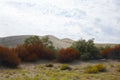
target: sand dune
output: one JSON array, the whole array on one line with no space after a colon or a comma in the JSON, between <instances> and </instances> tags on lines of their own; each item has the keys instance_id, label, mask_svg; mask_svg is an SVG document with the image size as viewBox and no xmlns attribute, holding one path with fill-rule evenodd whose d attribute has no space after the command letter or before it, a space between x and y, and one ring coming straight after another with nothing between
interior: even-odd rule
<instances>
[{"instance_id":1,"label":"sand dune","mask_svg":"<svg viewBox=\"0 0 120 80\"><path fill-rule=\"evenodd\" d=\"M3 46L10 47L14 47L20 44L23 44L25 39L31 36L34 36L32 35L24 35L20 36L12 36L8 37L0 38L0 45ZM45 35L48 36L50 41L52 41L54 46L57 48L64 48L68 47L72 45L72 43L70 39L58 39L58 38L51 35ZM38 36L41 38L46 37L44 36Z\"/></svg>"},{"instance_id":2,"label":"sand dune","mask_svg":"<svg viewBox=\"0 0 120 80\"><path fill-rule=\"evenodd\" d=\"M20 36L13 36L0 38L0 45L3 46L10 47L14 47L18 45L23 44L25 39L31 36L35 36L33 35L22 35ZM57 48L66 48L71 46L74 41L68 38L60 39L54 36L50 35L45 35L49 37L49 40L53 42L53 45ZM112 47L116 45L117 44L102 44L96 43L95 45L98 47L112 46ZM38 36L41 38L46 37L44 36Z\"/></svg>"}]
</instances>

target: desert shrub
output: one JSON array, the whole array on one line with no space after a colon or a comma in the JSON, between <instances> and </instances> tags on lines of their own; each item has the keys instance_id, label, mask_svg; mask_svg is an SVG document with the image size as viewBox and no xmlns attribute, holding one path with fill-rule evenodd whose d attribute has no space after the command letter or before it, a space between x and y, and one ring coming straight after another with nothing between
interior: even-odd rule
<instances>
[{"instance_id":1,"label":"desert shrub","mask_svg":"<svg viewBox=\"0 0 120 80\"><path fill-rule=\"evenodd\" d=\"M33 36L26 38L23 45L17 46L16 49L17 52L22 61L26 61L31 62L39 60L39 58L41 58L43 54L43 45L41 41L38 36Z\"/></svg>"},{"instance_id":2,"label":"desert shrub","mask_svg":"<svg viewBox=\"0 0 120 80\"><path fill-rule=\"evenodd\" d=\"M40 40L38 36L33 36L31 37L27 37L29 38L25 39L24 44L16 47L16 50L18 54L22 61L26 61L31 62L36 61L40 59L48 59L49 60L55 58L54 53L52 50L44 46L44 45L47 45L47 41L46 44L44 44L43 45L42 40Z\"/></svg>"},{"instance_id":3,"label":"desert shrub","mask_svg":"<svg viewBox=\"0 0 120 80\"><path fill-rule=\"evenodd\" d=\"M68 49L61 49L58 53L57 57L58 61L63 62L70 62L74 60L79 58L80 54L75 50L71 48L66 48Z\"/></svg>"},{"instance_id":4,"label":"desert shrub","mask_svg":"<svg viewBox=\"0 0 120 80\"><path fill-rule=\"evenodd\" d=\"M95 59L99 59L100 55L99 53L99 49L95 46L93 39L87 40L89 41L83 40L81 38L81 40L74 42L71 47L80 52L81 54L81 59L86 60Z\"/></svg>"},{"instance_id":5,"label":"desert shrub","mask_svg":"<svg viewBox=\"0 0 120 80\"><path fill-rule=\"evenodd\" d=\"M106 66L105 66L102 64L98 64L94 65L90 66L92 65L88 65L88 66L84 68L84 72L87 73L92 73L105 72L106 70Z\"/></svg>"},{"instance_id":6,"label":"desert shrub","mask_svg":"<svg viewBox=\"0 0 120 80\"><path fill-rule=\"evenodd\" d=\"M44 66L49 67L53 67L55 65L51 64L47 64Z\"/></svg>"},{"instance_id":7,"label":"desert shrub","mask_svg":"<svg viewBox=\"0 0 120 80\"><path fill-rule=\"evenodd\" d=\"M40 44L34 44L32 45L26 45L25 48L26 48L28 53L29 53L29 55L34 53L35 54L38 56L40 57L38 58L42 58L43 57L44 49L42 45Z\"/></svg>"},{"instance_id":8,"label":"desert shrub","mask_svg":"<svg viewBox=\"0 0 120 80\"><path fill-rule=\"evenodd\" d=\"M105 66L102 64L96 64L95 66L98 70L100 72L105 72L106 70L106 66Z\"/></svg>"},{"instance_id":9,"label":"desert shrub","mask_svg":"<svg viewBox=\"0 0 120 80\"><path fill-rule=\"evenodd\" d=\"M27 52L28 50L29 55L34 54L33 58L34 57L33 59L37 59L37 58L41 59L45 59L50 60L55 58L54 53L53 51L47 48L44 48L42 45L38 44L40 45L35 44L34 45L30 45L26 46ZM36 54L36 58L35 56ZM31 57L32 57L32 56L31 55Z\"/></svg>"},{"instance_id":10,"label":"desert shrub","mask_svg":"<svg viewBox=\"0 0 120 80\"><path fill-rule=\"evenodd\" d=\"M44 55L41 57L44 59L50 60L55 59L55 54L53 50L52 52L52 50L48 48L44 48Z\"/></svg>"},{"instance_id":11,"label":"desert shrub","mask_svg":"<svg viewBox=\"0 0 120 80\"><path fill-rule=\"evenodd\" d=\"M5 47L0 47L0 64L4 66L12 68L16 68L20 63L20 60L15 50L14 49L10 49Z\"/></svg>"},{"instance_id":12,"label":"desert shrub","mask_svg":"<svg viewBox=\"0 0 120 80\"><path fill-rule=\"evenodd\" d=\"M118 45L112 48L107 48L102 51L101 54L104 58L115 59L120 59L120 45Z\"/></svg>"},{"instance_id":13,"label":"desert shrub","mask_svg":"<svg viewBox=\"0 0 120 80\"><path fill-rule=\"evenodd\" d=\"M34 62L39 60L39 56L35 53L32 53L28 55L24 58L24 61L30 62Z\"/></svg>"},{"instance_id":14,"label":"desert shrub","mask_svg":"<svg viewBox=\"0 0 120 80\"><path fill-rule=\"evenodd\" d=\"M31 45L26 45L25 47L28 53L28 55L26 55L25 60L27 61L31 60L29 61L37 61L38 59L42 59L43 57L43 52L44 54L43 47L39 44L35 44Z\"/></svg>"},{"instance_id":15,"label":"desert shrub","mask_svg":"<svg viewBox=\"0 0 120 80\"><path fill-rule=\"evenodd\" d=\"M109 65L111 67L115 67L113 63L111 64L110 62Z\"/></svg>"},{"instance_id":16,"label":"desert shrub","mask_svg":"<svg viewBox=\"0 0 120 80\"><path fill-rule=\"evenodd\" d=\"M35 54L40 57L43 55L43 44L40 38L38 37L40 36L32 36L27 38L26 38L24 42L24 45L26 49L29 54Z\"/></svg>"},{"instance_id":17,"label":"desert shrub","mask_svg":"<svg viewBox=\"0 0 120 80\"><path fill-rule=\"evenodd\" d=\"M22 60L20 61L25 61L25 57L29 54L27 50L24 45L18 45L15 49L18 55L18 57Z\"/></svg>"},{"instance_id":18,"label":"desert shrub","mask_svg":"<svg viewBox=\"0 0 120 80\"><path fill-rule=\"evenodd\" d=\"M60 66L60 70L71 70L71 66L70 68L68 64L63 64Z\"/></svg>"},{"instance_id":19,"label":"desert shrub","mask_svg":"<svg viewBox=\"0 0 120 80\"><path fill-rule=\"evenodd\" d=\"M91 66L89 65L84 68L84 73L98 73L99 72L97 68L98 67Z\"/></svg>"},{"instance_id":20,"label":"desert shrub","mask_svg":"<svg viewBox=\"0 0 120 80\"><path fill-rule=\"evenodd\" d=\"M118 45L114 47L110 53L109 55L108 53L108 57L111 59L120 59L120 45Z\"/></svg>"},{"instance_id":21,"label":"desert shrub","mask_svg":"<svg viewBox=\"0 0 120 80\"><path fill-rule=\"evenodd\" d=\"M107 59L109 54L111 53L112 49L113 48L108 47L106 48L100 53L102 57L102 58L106 58Z\"/></svg>"},{"instance_id":22,"label":"desert shrub","mask_svg":"<svg viewBox=\"0 0 120 80\"><path fill-rule=\"evenodd\" d=\"M38 44L34 44L30 45L23 45L16 47L16 50L18 54L22 61L26 61L31 62L36 61L42 58L43 56L44 51L42 45Z\"/></svg>"},{"instance_id":23,"label":"desert shrub","mask_svg":"<svg viewBox=\"0 0 120 80\"><path fill-rule=\"evenodd\" d=\"M120 71L120 65L117 65L116 71L117 70L119 73Z\"/></svg>"}]
</instances>

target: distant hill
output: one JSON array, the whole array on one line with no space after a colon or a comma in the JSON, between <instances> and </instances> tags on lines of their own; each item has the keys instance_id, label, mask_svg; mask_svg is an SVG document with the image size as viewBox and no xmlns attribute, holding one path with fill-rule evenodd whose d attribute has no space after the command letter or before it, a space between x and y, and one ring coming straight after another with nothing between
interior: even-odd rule
<instances>
[{"instance_id":1,"label":"distant hill","mask_svg":"<svg viewBox=\"0 0 120 80\"><path fill-rule=\"evenodd\" d=\"M14 47L18 45L23 44L25 39L31 36L35 36L33 35L22 35L20 36L13 36L0 38L0 45L3 46L10 47ZM62 39L64 40L58 39L58 38L51 35L45 35L48 36L50 41L52 41L54 46L57 48L66 48L72 45L71 39L70 41L67 39ZM46 37L44 36L38 36L41 38ZM69 43L68 44L68 42L69 42Z\"/></svg>"},{"instance_id":2,"label":"distant hill","mask_svg":"<svg viewBox=\"0 0 120 80\"><path fill-rule=\"evenodd\" d=\"M26 35L22 36L12 36L8 37L0 38L0 45L2 46L11 47L15 47L16 45L23 44L23 43L26 38L32 36L30 35Z\"/></svg>"},{"instance_id":3,"label":"distant hill","mask_svg":"<svg viewBox=\"0 0 120 80\"><path fill-rule=\"evenodd\" d=\"M0 38L0 45L3 46L10 47L14 47L18 45L23 44L25 39L31 36L35 36L33 35L22 35L20 36L13 36ZM52 41L54 46L57 48L66 48L71 46L74 41L68 38L60 39L54 36L50 35L45 35L48 36L50 41ZM100 44L96 43L95 45L98 47L112 46L112 47L116 45L117 44ZM46 37L44 36L38 36L41 38Z\"/></svg>"},{"instance_id":4,"label":"distant hill","mask_svg":"<svg viewBox=\"0 0 120 80\"><path fill-rule=\"evenodd\" d=\"M119 44L117 44L105 43L95 43L95 46L98 47L107 47L105 46L113 47L117 45Z\"/></svg>"}]
</instances>

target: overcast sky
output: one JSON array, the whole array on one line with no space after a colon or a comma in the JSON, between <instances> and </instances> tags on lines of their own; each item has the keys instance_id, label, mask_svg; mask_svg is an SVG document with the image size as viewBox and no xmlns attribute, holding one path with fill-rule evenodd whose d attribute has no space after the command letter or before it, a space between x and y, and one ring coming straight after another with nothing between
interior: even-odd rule
<instances>
[{"instance_id":1,"label":"overcast sky","mask_svg":"<svg viewBox=\"0 0 120 80\"><path fill-rule=\"evenodd\" d=\"M29 35L34 34L42 36L43 35L53 35L59 38L70 38L76 40L83 38L83 39L87 39L94 38L95 40L95 42L116 43L120 43L120 0L0 0L0 37L10 36L17 35Z\"/></svg>"}]
</instances>

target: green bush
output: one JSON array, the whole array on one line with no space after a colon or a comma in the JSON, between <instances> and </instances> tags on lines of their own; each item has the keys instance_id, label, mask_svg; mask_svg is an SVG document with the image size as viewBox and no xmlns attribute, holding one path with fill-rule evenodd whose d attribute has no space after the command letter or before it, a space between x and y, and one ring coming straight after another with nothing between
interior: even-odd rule
<instances>
[{"instance_id":1,"label":"green bush","mask_svg":"<svg viewBox=\"0 0 120 80\"><path fill-rule=\"evenodd\" d=\"M91 39L87 41L85 40L80 40L73 43L71 47L75 49L81 53L81 57L79 57L83 60L88 60L95 59L99 59L100 58L99 49L97 48L96 47L94 43L93 39Z\"/></svg>"},{"instance_id":2,"label":"green bush","mask_svg":"<svg viewBox=\"0 0 120 80\"><path fill-rule=\"evenodd\" d=\"M70 68L68 64L63 64L60 66L60 70L71 70L71 66Z\"/></svg>"}]
</instances>

